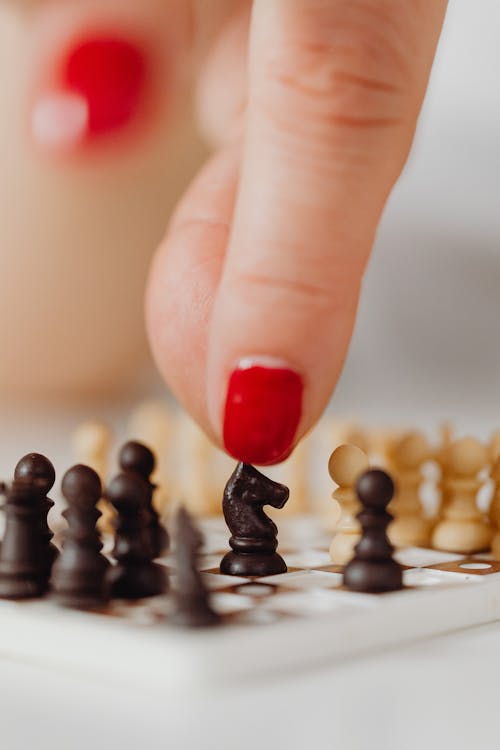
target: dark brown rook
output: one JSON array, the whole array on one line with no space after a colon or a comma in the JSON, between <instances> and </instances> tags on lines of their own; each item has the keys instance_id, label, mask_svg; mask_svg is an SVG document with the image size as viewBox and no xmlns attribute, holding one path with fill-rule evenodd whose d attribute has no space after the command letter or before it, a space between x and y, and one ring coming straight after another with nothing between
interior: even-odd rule
<instances>
[{"instance_id":1,"label":"dark brown rook","mask_svg":"<svg viewBox=\"0 0 500 750\"><path fill-rule=\"evenodd\" d=\"M232 551L226 554L220 565L221 573L246 577L258 577L278 574L287 572L286 563L277 552L277 528L273 521L263 513L263 506L268 505L281 509L288 500L289 492L287 487L268 478L251 465L238 463L225 488L223 500L224 517L232 535L229 541Z\"/></svg>"},{"instance_id":2,"label":"dark brown rook","mask_svg":"<svg viewBox=\"0 0 500 750\"><path fill-rule=\"evenodd\" d=\"M394 485L389 475L382 470L374 469L366 472L359 478L356 490L363 509L357 516L362 529L361 538L355 549L354 557L344 569L343 583L350 590L369 593L380 593L401 589L403 585L401 566L393 559L393 548L387 537L387 528L393 517L385 510L394 495Z\"/></svg>"},{"instance_id":3,"label":"dark brown rook","mask_svg":"<svg viewBox=\"0 0 500 750\"><path fill-rule=\"evenodd\" d=\"M47 571L47 581L50 577L52 566L58 555L59 551L52 541L53 535L48 524L48 513L55 503L47 496L54 484L56 476L54 467L48 458L39 453L30 453L21 458L15 467L14 476L16 480L36 481L43 490L40 499L40 532Z\"/></svg>"},{"instance_id":4,"label":"dark brown rook","mask_svg":"<svg viewBox=\"0 0 500 750\"><path fill-rule=\"evenodd\" d=\"M159 516L153 504L153 497L156 486L151 480L151 476L155 468L155 458L153 452L145 445L136 441L129 441L122 446L119 455L119 464L122 471L136 473L147 483L149 490L147 500L147 512L149 516L149 528L154 558L160 557L169 549L169 538L166 530L160 521Z\"/></svg>"},{"instance_id":5,"label":"dark brown rook","mask_svg":"<svg viewBox=\"0 0 500 750\"><path fill-rule=\"evenodd\" d=\"M166 569L153 561L154 554L149 527L149 515L147 511L149 489L148 485L138 474L130 472L122 472L115 477L107 488L106 497L117 511L115 544L112 552L118 563L109 569L107 576L111 597L119 599L139 599L164 593L168 586Z\"/></svg>"},{"instance_id":6,"label":"dark brown rook","mask_svg":"<svg viewBox=\"0 0 500 750\"><path fill-rule=\"evenodd\" d=\"M173 594L174 610L170 618L172 623L186 627L194 628L215 626L220 623L220 616L210 607L210 596L198 569L198 559L203 540L201 533L195 526L189 514L185 508L180 508L176 517L176 543L175 548L176 570L176 584Z\"/></svg>"},{"instance_id":7,"label":"dark brown rook","mask_svg":"<svg viewBox=\"0 0 500 750\"><path fill-rule=\"evenodd\" d=\"M48 581L44 546L40 534L40 508L45 489L43 482L20 479L15 479L6 489L6 501L5 505L6 523L4 536L0 552L0 598L11 599L23 599L43 596L47 589Z\"/></svg>"},{"instance_id":8,"label":"dark brown rook","mask_svg":"<svg viewBox=\"0 0 500 750\"><path fill-rule=\"evenodd\" d=\"M101 482L96 472L88 466L76 465L68 470L62 479L62 494L69 505L63 514L69 525L65 533L62 553L54 565L51 580L54 598L62 605L78 609L98 609L107 603L108 595L105 574L109 567L109 561L101 554L102 544L96 525L101 513L96 507L102 495Z\"/></svg>"}]
</instances>

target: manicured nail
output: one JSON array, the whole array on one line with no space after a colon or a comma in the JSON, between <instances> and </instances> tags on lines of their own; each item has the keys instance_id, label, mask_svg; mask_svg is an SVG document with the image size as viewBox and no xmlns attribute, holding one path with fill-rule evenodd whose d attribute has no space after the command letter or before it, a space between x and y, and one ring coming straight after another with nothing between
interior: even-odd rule
<instances>
[{"instance_id":1,"label":"manicured nail","mask_svg":"<svg viewBox=\"0 0 500 750\"><path fill-rule=\"evenodd\" d=\"M262 465L271 464L283 460L290 452L301 416L303 384L301 377L295 372L287 367L265 366L254 361L247 364L244 360L232 373L229 380L224 416L223 437L226 450L237 459L246 463Z\"/></svg>"},{"instance_id":2,"label":"manicured nail","mask_svg":"<svg viewBox=\"0 0 500 750\"><path fill-rule=\"evenodd\" d=\"M148 74L146 55L140 45L127 40L110 36L100 36L81 41L70 49L61 60L54 90L43 92L35 103L32 118L32 128L35 139L42 145L67 147L79 142L114 133L124 128L139 115L144 98Z\"/></svg>"}]
</instances>

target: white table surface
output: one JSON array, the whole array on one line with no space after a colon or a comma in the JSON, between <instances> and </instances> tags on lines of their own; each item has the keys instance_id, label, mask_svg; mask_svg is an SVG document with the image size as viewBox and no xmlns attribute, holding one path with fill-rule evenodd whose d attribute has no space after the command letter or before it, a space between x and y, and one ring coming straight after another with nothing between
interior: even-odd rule
<instances>
[{"instance_id":1,"label":"white table surface","mask_svg":"<svg viewBox=\"0 0 500 750\"><path fill-rule=\"evenodd\" d=\"M125 750L162 747L252 750L256 748L298 750L320 747L356 750L368 747L392 750L416 750L422 748L440 748L493 750L498 748L498 674L500 659L500 626L492 625L436 639L324 669L292 674L263 683L247 684L236 690L204 693L188 700L166 693L161 701L136 692L131 684L119 690L20 664L1 661L0 701L1 741L6 750L115 748Z\"/></svg>"},{"instance_id":2,"label":"white table surface","mask_svg":"<svg viewBox=\"0 0 500 750\"><path fill-rule=\"evenodd\" d=\"M496 0L453 0L413 157L389 206L366 282L355 339L342 382L334 401L339 411L377 419L434 423L444 417L455 416L457 423L486 431L499 424L500 358L498 323L500 316L500 212L498 208L500 163L499 132L500 7ZM122 691L6 660L0 661L0 744L4 750L117 748L121 750L163 747L175 748L300 749L326 747L348 750L365 747L404 750L423 747L486 750L500 747L498 686L500 670L500 623L458 633L318 670L281 676L267 683L243 684L238 690L204 693L189 701L167 693L160 702L123 685ZM1 413L0 472L9 472L19 455L30 450L47 451L61 471L67 463L67 434L86 409L22 414L14 405Z\"/></svg>"}]
</instances>

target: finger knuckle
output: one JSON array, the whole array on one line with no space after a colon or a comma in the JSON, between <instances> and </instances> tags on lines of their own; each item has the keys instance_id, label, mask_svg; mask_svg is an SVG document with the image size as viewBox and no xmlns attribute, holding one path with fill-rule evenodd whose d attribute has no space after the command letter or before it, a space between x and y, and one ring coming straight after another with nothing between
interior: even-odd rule
<instances>
[{"instance_id":1,"label":"finger knuckle","mask_svg":"<svg viewBox=\"0 0 500 750\"><path fill-rule=\"evenodd\" d=\"M340 130L357 131L367 129L383 131L401 125L405 115L405 104L407 100L409 70L407 49L392 23L379 21L375 23L367 15L343 11L343 15L335 15L325 27L318 29L306 24L306 33L302 30L291 36L278 50L269 53L267 64L268 79L270 83L263 105L272 118L286 128L293 123L294 128L314 128L316 134L325 133L329 138Z\"/></svg>"},{"instance_id":2,"label":"finger knuckle","mask_svg":"<svg viewBox=\"0 0 500 750\"><path fill-rule=\"evenodd\" d=\"M291 275L279 275L251 270L240 269L233 277L231 281L233 290L244 303L255 309L286 309L301 319L307 314L308 319L315 316L323 317L334 313L345 306L346 298L351 295L344 293L355 285L353 281L345 287L341 284L332 286L314 279L298 278Z\"/></svg>"}]
</instances>

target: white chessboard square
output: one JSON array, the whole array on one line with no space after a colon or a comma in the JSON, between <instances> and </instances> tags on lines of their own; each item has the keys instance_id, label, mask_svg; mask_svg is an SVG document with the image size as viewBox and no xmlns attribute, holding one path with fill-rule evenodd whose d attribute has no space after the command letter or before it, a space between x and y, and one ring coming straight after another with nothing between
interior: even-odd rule
<instances>
[{"instance_id":1,"label":"white chessboard square","mask_svg":"<svg viewBox=\"0 0 500 750\"><path fill-rule=\"evenodd\" d=\"M222 557L221 555L205 555L201 558L199 568L201 571L214 569L219 568Z\"/></svg>"},{"instance_id":2,"label":"white chessboard square","mask_svg":"<svg viewBox=\"0 0 500 750\"><path fill-rule=\"evenodd\" d=\"M339 573L329 573L321 571L307 570L286 574L283 576L274 576L273 579L280 578L279 585L287 588L296 589L325 589L339 587L342 583L342 575Z\"/></svg>"},{"instance_id":3,"label":"white chessboard square","mask_svg":"<svg viewBox=\"0 0 500 750\"><path fill-rule=\"evenodd\" d=\"M405 586L429 586L438 585L442 586L462 584L466 584L479 581L480 577L476 576L447 571L441 571L419 568L408 570L403 572L403 578Z\"/></svg>"},{"instance_id":4,"label":"white chessboard square","mask_svg":"<svg viewBox=\"0 0 500 750\"><path fill-rule=\"evenodd\" d=\"M251 597L225 592L215 592L211 598L211 604L216 611L220 614L230 614L235 613L249 609L255 604Z\"/></svg>"},{"instance_id":5,"label":"white chessboard square","mask_svg":"<svg viewBox=\"0 0 500 750\"><path fill-rule=\"evenodd\" d=\"M272 585L258 581L250 581L237 586L236 588L237 593L248 596L251 596L255 598L260 598L273 595L276 590L276 587Z\"/></svg>"},{"instance_id":6,"label":"white chessboard square","mask_svg":"<svg viewBox=\"0 0 500 750\"><path fill-rule=\"evenodd\" d=\"M397 550L394 555L395 559L402 565L410 567L425 567L442 563L451 562L461 559L463 555L444 552L424 548L410 547L409 548Z\"/></svg>"},{"instance_id":7,"label":"white chessboard square","mask_svg":"<svg viewBox=\"0 0 500 750\"><path fill-rule=\"evenodd\" d=\"M276 585L286 585L290 585L290 582L294 580L294 579L303 575L305 571L301 570L293 572L289 572L268 576L260 577L255 579L255 581Z\"/></svg>"},{"instance_id":8,"label":"white chessboard square","mask_svg":"<svg viewBox=\"0 0 500 750\"><path fill-rule=\"evenodd\" d=\"M224 534L211 534L206 537L203 544L202 551L203 554L211 554L219 552L225 550L229 551L228 542L228 533Z\"/></svg>"},{"instance_id":9,"label":"white chessboard square","mask_svg":"<svg viewBox=\"0 0 500 750\"><path fill-rule=\"evenodd\" d=\"M328 551L313 549L300 552L293 553L286 555L286 559L287 565L293 567L312 568L321 566L331 564L331 559Z\"/></svg>"},{"instance_id":10,"label":"white chessboard square","mask_svg":"<svg viewBox=\"0 0 500 750\"><path fill-rule=\"evenodd\" d=\"M251 580L243 577L232 576L215 573L203 572L202 577L203 581L210 590L223 589L232 586L249 583Z\"/></svg>"}]
</instances>

